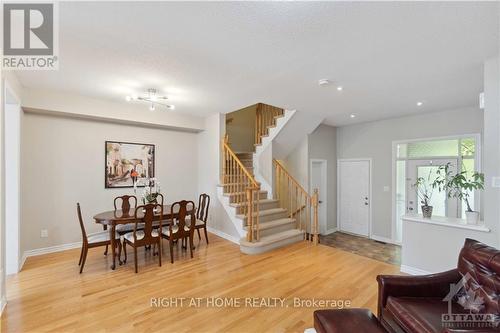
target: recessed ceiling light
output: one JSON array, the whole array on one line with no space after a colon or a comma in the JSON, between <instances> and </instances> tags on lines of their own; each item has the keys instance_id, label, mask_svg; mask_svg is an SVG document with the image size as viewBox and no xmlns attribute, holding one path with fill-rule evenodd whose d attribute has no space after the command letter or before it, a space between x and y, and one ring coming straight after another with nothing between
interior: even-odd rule
<instances>
[{"instance_id":1,"label":"recessed ceiling light","mask_svg":"<svg viewBox=\"0 0 500 333\"><path fill-rule=\"evenodd\" d=\"M350 114L350 118L354 118L357 116L354 114Z\"/></svg>"},{"instance_id":2,"label":"recessed ceiling light","mask_svg":"<svg viewBox=\"0 0 500 333\"><path fill-rule=\"evenodd\" d=\"M418 106L422 106L424 103L420 101L415 104Z\"/></svg>"},{"instance_id":3,"label":"recessed ceiling light","mask_svg":"<svg viewBox=\"0 0 500 333\"><path fill-rule=\"evenodd\" d=\"M338 91L342 91L343 89L343 87L342 86L338 86L337 89Z\"/></svg>"}]
</instances>

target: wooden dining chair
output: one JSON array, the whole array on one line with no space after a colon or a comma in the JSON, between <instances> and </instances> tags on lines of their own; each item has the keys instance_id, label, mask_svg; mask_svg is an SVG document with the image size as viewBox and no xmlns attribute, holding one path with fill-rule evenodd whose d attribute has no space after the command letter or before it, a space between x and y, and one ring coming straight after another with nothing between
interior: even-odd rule
<instances>
[{"instance_id":1,"label":"wooden dining chair","mask_svg":"<svg viewBox=\"0 0 500 333\"><path fill-rule=\"evenodd\" d=\"M80 274L82 273L86 260L89 249L102 246L107 246L111 244L110 236L108 231L104 231L90 234L87 234L85 228L79 203L77 203L77 213L82 235L82 247L79 261L80 269ZM116 242L118 249L118 258L121 254L121 245L120 241ZM118 233L115 234L115 239L119 240L120 237Z\"/></svg>"},{"instance_id":2,"label":"wooden dining chair","mask_svg":"<svg viewBox=\"0 0 500 333\"><path fill-rule=\"evenodd\" d=\"M200 229L203 229L204 231L206 242L208 245L207 223L209 210L210 200L210 195L204 193L199 196L199 202L197 208L196 215L195 228L198 234L200 240L201 240Z\"/></svg>"},{"instance_id":3,"label":"wooden dining chair","mask_svg":"<svg viewBox=\"0 0 500 333\"><path fill-rule=\"evenodd\" d=\"M161 230L161 222L163 218L163 206L156 204L148 204L140 206L135 209L134 218L135 220L133 232L128 233L124 235L124 241L123 245L124 255L124 264L127 260L127 255L126 248L127 244L133 247L134 253L135 273L138 273L137 254L137 248L143 246L158 244L159 265L161 268L161 236L158 229L153 229L153 222L155 218L155 209L159 209L160 228ZM139 216L143 216L142 221L144 227L142 230L138 229L139 225L141 224Z\"/></svg>"},{"instance_id":4,"label":"wooden dining chair","mask_svg":"<svg viewBox=\"0 0 500 333\"><path fill-rule=\"evenodd\" d=\"M194 219L195 221L194 202L192 201L181 200L183 201L176 202L171 205L171 217L175 216L176 209L178 208L177 217L175 220L173 217L169 225L162 228L161 231L162 231L161 236L169 241L169 246L171 259L171 263L174 263L173 248L174 241L183 240L189 238L189 245L191 258L193 258L193 246L194 224L189 227L186 223L186 218L189 214L192 222Z\"/></svg>"}]
</instances>

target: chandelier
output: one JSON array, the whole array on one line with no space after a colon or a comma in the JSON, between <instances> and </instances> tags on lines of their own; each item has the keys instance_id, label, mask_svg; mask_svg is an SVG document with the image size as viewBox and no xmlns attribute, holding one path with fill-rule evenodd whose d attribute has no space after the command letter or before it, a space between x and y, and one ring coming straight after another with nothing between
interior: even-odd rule
<instances>
[{"instance_id":1,"label":"chandelier","mask_svg":"<svg viewBox=\"0 0 500 333\"><path fill-rule=\"evenodd\" d=\"M134 95L127 95L125 98L127 102L141 101L142 102L150 103L150 111L154 111L156 106L161 106L166 107L166 108L171 110L175 109L175 105L168 104L165 102L168 98L169 97L157 95L159 94L158 93L157 89L152 88L147 90L146 94L142 96Z\"/></svg>"}]
</instances>

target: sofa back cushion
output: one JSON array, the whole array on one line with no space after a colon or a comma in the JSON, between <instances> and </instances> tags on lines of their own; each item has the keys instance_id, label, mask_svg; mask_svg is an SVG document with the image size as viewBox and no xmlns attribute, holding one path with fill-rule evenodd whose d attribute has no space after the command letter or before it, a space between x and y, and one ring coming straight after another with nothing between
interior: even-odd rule
<instances>
[{"instance_id":1,"label":"sofa back cushion","mask_svg":"<svg viewBox=\"0 0 500 333\"><path fill-rule=\"evenodd\" d=\"M464 246L460 253L458 263L458 271L464 276L468 276L472 278L466 280L467 290L473 290L477 296L482 297L484 302L484 308L482 312L494 314L500 314L500 251L475 240L470 239L466 239Z\"/></svg>"}]
</instances>

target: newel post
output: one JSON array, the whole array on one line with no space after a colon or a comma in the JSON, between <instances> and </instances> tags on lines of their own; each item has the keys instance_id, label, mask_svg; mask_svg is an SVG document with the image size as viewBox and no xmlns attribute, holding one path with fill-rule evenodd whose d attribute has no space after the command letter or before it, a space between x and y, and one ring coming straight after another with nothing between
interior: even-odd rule
<instances>
[{"instance_id":1,"label":"newel post","mask_svg":"<svg viewBox=\"0 0 500 333\"><path fill-rule=\"evenodd\" d=\"M313 198L312 196L313 208L313 226L311 232L313 235L314 246L318 244L318 236L319 238L318 231L318 212L319 198L318 189L314 189Z\"/></svg>"}]
</instances>

